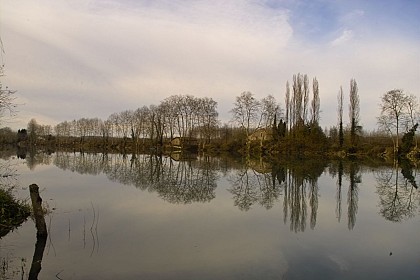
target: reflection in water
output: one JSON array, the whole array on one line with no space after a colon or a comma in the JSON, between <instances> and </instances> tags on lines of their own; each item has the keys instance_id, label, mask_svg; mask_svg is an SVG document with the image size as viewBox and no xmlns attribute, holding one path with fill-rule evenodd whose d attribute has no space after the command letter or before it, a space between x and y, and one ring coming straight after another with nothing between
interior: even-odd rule
<instances>
[{"instance_id":1,"label":"reflection in water","mask_svg":"<svg viewBox=\"0 0 420 280\"><path fill-rule=\"evenodd\" d=\"M353 229L356 223L356 219L358 210L358 185L362 182L361 175L360 165L355 161L343 161L341 160L337 162L332 162L329 167L329 172L333 177L337 176L336 205L335 211L338 222L341 222L342 215L343 185L343 180L345 177L348 178L349 186L348 184L347 199L347 225L349 230Z\"/></svg>"},{"instance_id":2,"label":"reflection in water","mask_svg":"<svg viewBox=\"0 0 420 280\"><path fill-rule=\"evenodd\" d=\"M257 203L268 209L272 207L279 196L281 191L280 188L276 187L275 181L272 173L260 173L246 166L236 171L234 176L232 176L229 180L232 184L229 190L233 195L234 203L240 210L247 211L250 209L253 204Z\"/></svg>"},{"instance_id":3,"label":"reflection in water","mask_svg":"<svg viewBox=\"0 0 420 280\"><path fill-rule=\"evenodd\" d=\"M113 155L103 154L79 154L57 153L54 164L63 169L68 169L83 174L89 174L96 175L101 173L105 173L109 179L127 185L133 185L142 190L155 191L165 200L172 203L208 202L215 197L216 181L218 177L216 172L213 166L217 163L209 157L201 157L197 160L181 161L177 161L168 156L146 155L135 155L129 156L117 154Z\"/></svg>"},{"instance_id":4,"label":"reflection in water","mask_svg":"<svg viewBox=\"0 0 420 280\"><path fill-rule=\"evenodd\" d=\"M342 209L341 203L342 199L342 185L344 169L343 167L343 163L340 159L338 167L337 193L336 194L336 215L339 222L341 221Z\"/></svg>"},{"instance_id":5,"label":"reflection in water","mask_svg":"<svg viewBox=\"0 0 420 280\"><path fill-rule=\"evenodd\" d=\"M35 250L34 253L30 270L28 280L33 280L38 279L38 276L41 270L41 265L46 244L47 238L46 236L38 236L37 239L35 246Z\"/></svg>"},{"instance_id":6,"label":"reflection in water","mask_svg":"<svg viewBox=\"0 0 420 280\"><path fill-rule=\"evenodd\" d=\"M258 165L250 161L230 177L231 187L229 191L234 195L233 199L236 206L241 210L248 211L253 204L258 204L263 206L268 209L271 208L281 195L283 195L283 205L284 223L290 222L290 229L296 232L305 230L307 222L308 208L308 204L310 209L310 226L313 230L316 224L318 205L318 179L326 166L318 161L316 162L307 161L303 162L269 164L261 162Z\"/></svg>"},{"instance_id":7,"label":"reflection in water","mask_svg":"<svg viewBox=\"0 0 420 280\"><path fill-rule=\"evenodd\" d=\"M397 213L399 202L411 215L402 216L401 221L418 212L419 193L416 189L419 176L414 168L401 164L391 171L375 167L366 168L354 162L344 160L325 163L319 160L266 162L259 160L245 163L229 158L213 158L199 157L195 160L180 161L164 156L142 155L70 154L58 153L51 156L36 155L31 162L33 168L38 159L42 162L53 162L62 169L99 176L80 176L52 168L45 168L32 172L20 163L24 180L39 180L46 189L45 198L55 204L53 210L47 217L49 235L44 254L40 279L171 279L176 278L191 279L359 279L373 276L379 279L415 279L418 274L418 248L412 245L418 241L418 216L398 227L378 214L378 209L390 209L383 213ZM7 257L6 262L11 264L7 274L18 272L15 276L28 277L29 265L21 269L19 259L30 264L33 255L34 265L42 254L34 254L33 223L26 223L18 233L8 235L0 245L0 260ZM119 188L120 184L111 182L105 177L137 188ZM13 248L15 257L11 263L12 254L4 254L6 248ZM378 198L380 192L382 205L376 209ZM192 203L186 207L171 203ZM387 185L379 184L378 178L384 179ZM154 192L149 195L136 189Z\"/></svg>"},{"instance_id":8,"label":"reflection in water","mask_svg":"<svg viewBox=\"0 0 420 280\"><path fill-rule=\"evenodd\" d=\"M398 162L396 162L393 168L380 169L376 172L377 188L377 192L379 195L380 214L386 219L393 222L400 222L406 219L414 217L420 200L419 192L415 191L417 188L417 184L415 180L415 176L413 174L412 166L405 162L401 163L401 172L398 171L400 167Z\"/></svg>"},{"instance_id":9,"label":"reflection in water","mask_svg":"<svg viewBox=\"0 0 420 280\"><path fill-rule=\"evenodd\" d=\"M285 183L283 184L285 192L284 195L283 208L284 222L286 223L289 218L290 222L290 229L295 232L305 231L307 223L308 205L309 203L310 217L310 228L314 229L316 225L318 206L318 179L324 170L326 165L325 163L317 161L306 161L305 163L301 162L296 162L293 164L289 164L285 178Z\"/></svg>"},{"instance_id":10,"label":"reflection in water","mask_svg":"<svg viewBox=\"0 0 420 280\"><path fill-rule=\"evenodd\" d=\"M148 155L95 154L58 152L55 156L43 154L30 154L26 159L29 167L34 168L36 164L47 164L52 161L59 168L83 174L97 175L103 173L111 180L147 191L157 192L162 199L171 203L179 203L208 202L215 198L215 191L220 174L229 174L228 179L230 186L228 190L233 196L234 205L243 211L249 211L254 204L270 209L278 202L283 204L283 219L285 224L290 223L290 229L295 232L301 232L306 229L308 222L311 229L315 228L317 219L319 192L318 179L327 167L329 172L333 177L337 176L336 202L335 211L338 222L343 218L343 199L347 204L347 224L349 231L355 227L358 208L359 185L362 181L362 171L357 161L337 161L329 163L318 160L308 160L268 163L262 160L249 160L245 163L230 162L225 158L214 158L202 156L195 159L177 160L168 156ZM399 221L413 216L420 200L418 192L413 191L417 188L416 177L411 166L405 163L392 169L378 169L376 177L380 199L380 212L387 220ZM346 201L343 192L346 184L348 188Z\"/></svg>"},{"instance_id":11,"label":"reflection in water","mask_svg":"<svg viewBox=\"0 0 420 280\"><path fill-rule=\"evenodd\" d=\"M347 198L348 208L348 227L350 230L354 228L356 221L356 216L358 209L358 184L361 183L361 176L359 172L359 167L355 162L351 162L349 168L350 168L349 173L349 180L350 184L349 186Z\"/></svg>"}]
</instances>

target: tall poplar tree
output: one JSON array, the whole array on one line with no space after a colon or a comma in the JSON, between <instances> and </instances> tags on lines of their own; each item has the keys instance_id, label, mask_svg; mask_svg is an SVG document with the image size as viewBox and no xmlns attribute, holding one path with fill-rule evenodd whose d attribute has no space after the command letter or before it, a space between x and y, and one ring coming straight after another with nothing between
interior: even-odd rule
<instances>
[{"instance_id":1,"label":"tall poplar tree","mask_svg":"<svg viewBox=\"0 0 420 280\"><path fill-rule=\"evenodd\" d=\"M342 147L344 142L343 122L343 91L342 86L340 86L340 90L337 97L338 101L338 109L337 107L338 115L339 134L339 143L340 147Z\"/></svg>"},{"instance_id":2,"label":"tall poplar tree","mask_svg":"<svg viewBox=\"0 0 420 280\"><path fill-rule=\"evenodd\" d=\"M285 112L286 110L285 120L287 129L290 131L291 126L290 123L290 117L291 119L290 110L291 110L290 105L290 88L288 80L286 84L285 102Z\"/></svg>"},{"instance_id":3,"label":"tall poplar tree","mask_svg":"<svg viewBox=\"0 0 420 280\"><path fill-rule=\"evenodd\" d=\"M313 78L313 98L311 104L311 121L312 125L319 125L320 115L320 105L319 88L319 84L316 78L317 77Z\"/></svg>"},{"instance_id":4,"label":"tall poplar tree","mask_svg":"<svg viewBox=\"0 0 420 280\"><path fill-rule=\"evenodd\" d=\"M355 79L351 79L350 84L350 93L349 114L351 125L350 132L350 136L351 146L355 146L356 144L356 131L358 130L359 126L359 115L360 111L358 89L357 83Z\"/></svg>"}]
</instances>

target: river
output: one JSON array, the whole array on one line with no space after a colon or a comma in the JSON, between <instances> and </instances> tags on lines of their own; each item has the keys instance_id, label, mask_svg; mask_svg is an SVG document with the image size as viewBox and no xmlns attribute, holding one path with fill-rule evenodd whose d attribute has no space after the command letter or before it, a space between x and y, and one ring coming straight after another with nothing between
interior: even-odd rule
<instances>
[{"instance_id":1,"label":"river","mask_svg":"<svg viewBox=\"0 0 420 280\"><path fill-rule=\"evenodd\" d=\"M5 160L16 172L15 193L19 198L29 199L29 184L37 184L47 212L45 218L48 230L48 237L44 249L39 279L420 279L420 193L417 187L420 177L420 171L413 167L364 164L353 161L323 161L318 159L269 163L259 159L249 160L226 158L168 156L64 153L57 152L52 154L34 154L23 159L15 157ZM30 219L21 226L0 239L1 279L28 279L37 239L34 221Z\"/></svg>"}]
</instances>

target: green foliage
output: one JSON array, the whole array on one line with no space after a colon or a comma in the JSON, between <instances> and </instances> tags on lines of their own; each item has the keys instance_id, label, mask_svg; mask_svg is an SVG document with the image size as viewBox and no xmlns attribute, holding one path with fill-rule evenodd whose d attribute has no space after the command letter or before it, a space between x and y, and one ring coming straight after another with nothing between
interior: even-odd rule
<instances>
[{"instance_id":1,"label":"green foliage","mask_svg":"<svg viewBox=\"0 0 420 280\"><path fill-rule=\"evenodd\" d=\"M408 154L411 150L413 148L414 144L415 131L417 130L418 124L415 124L408 132L403 135L401 145L399 149L399 153L400 155L404 155Z\"/></svg>"},{"instance_id":2,"label":"green foliage","mask_svg":"<svg viewBox=\"0 0 420 280\"><path fill-rule=\"evenodd\" d=\"M286 122L285 122L281 119L276 129L276 135L280 138L282 138L286 136L287 131L287 127Z\"/></svg>"},{"instance_id":3,"label":"green foliage","mask_svg":"<svg viewBox=\"0 0 420 280\"><path fill-rule=\"evenodd\" d=\"M15 143L17 138L15 133L8 127L6 127L0 129L0 144L4 145L7 144L11 144Z\"/></svg>"},{"instance_id":4,"label":"green foliage","mask_svg":"<svg viewBox=\"0 0 420 280\"><path fill-rule=\"evenodd\" d=\"M30 207L24 203L15 199L12 194L10 190L6 190L0 187L0 237L1 237L8 233L12 229L20 225L24 221L25 221L30 214Z\"/></svg>"},{"instance_id":5,"label":"green foliage","mask_svg":"<svg viewBox=\"0 0 420 280\"><path fill-rule=\"evenodd\" d=\"M302 125L293 127L289 133L283 137L273 141L268 150L271 155L282 155L296 157L300 157L312 155L321 155L328 151L329 142L325 134L318 124L314 124Z\"/></svg>"},{"instance_id":6,"label":"green foliage","mask_svg":"<svg viewBox=\"0 0 420 280\"><path fill-rule=\"evenodd\" d=\"M340 147L343 147L344 141L344 137L343 124L344 123L340 122L339 129L339 143Z\"/></svg>"}]
</instances>

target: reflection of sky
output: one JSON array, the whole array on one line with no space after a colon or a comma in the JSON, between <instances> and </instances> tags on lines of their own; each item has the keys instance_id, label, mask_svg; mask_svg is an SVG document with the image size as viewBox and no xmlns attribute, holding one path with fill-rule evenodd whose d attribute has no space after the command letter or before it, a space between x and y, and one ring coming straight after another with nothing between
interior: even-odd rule
<instances>
[{"instance_id":1,"label":"reflection of sky","mask_svg":"<svg viewBox=\"0 0 420 280\"><path fill-rule=\"evenodd\" d=\"M23 165L19 168L21 187L36 182L43 191L41 195L51 208L56 208L47 218L47 224L51 219L51 230L45 251L40 279L53 278L58 273L62 279L137 279L141 278L152 279L281 279L284 274L287 279L326 279L330 278L349 279L409 279L419 272L420 250L413 244L418 244L419 216L401 223L390 223L378 214L378 198L375 192L376 181L371 173L364 174L358 188L358 209L355 227L349 232L347 225L347 204L348 178L344 177L342 191L342 218L338 223L335 212L336 180L325 173L319 179L319 202L316 226L312 231L309 226L309 208L306 231L296 233L291 230L288 222L283 223L283 195L270 210L255 204L248 212L241 211L233 205L232 194L228 191L229 181L222 177L218 182L215 198L208 203L171 204L159 198L156 192L141 191L131 186L108 181L104 175L94 176L59 170L55 167L44 165L29 172ZM15 232L1 240L0 249L11 248L16 257L25 257L30 262L34 250L35 231L33 222L29 221ZM93 211L98 222L93 223ZM29 190L21 190L23 195Z\"/></svg>"}]
</instances>

